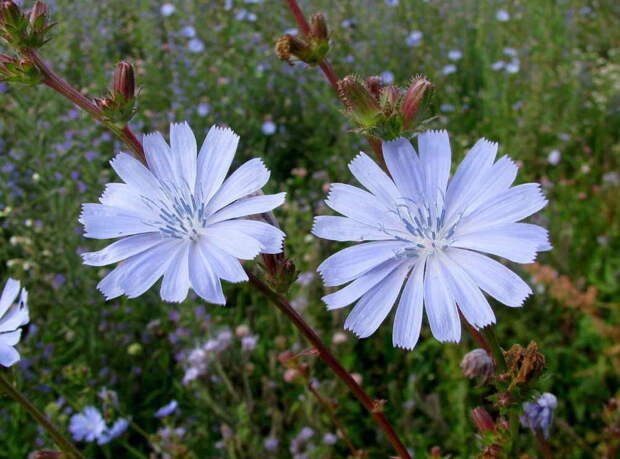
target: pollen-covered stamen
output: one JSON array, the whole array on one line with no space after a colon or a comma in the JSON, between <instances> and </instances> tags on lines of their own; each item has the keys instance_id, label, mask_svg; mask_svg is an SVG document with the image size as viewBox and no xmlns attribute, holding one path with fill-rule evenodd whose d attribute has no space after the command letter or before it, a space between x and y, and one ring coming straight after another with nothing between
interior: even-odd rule
<instances>
[{"instance_id":1,"label":"pollen-covered stamen","mask_svg":"<svg viewBox=\"0 0 620 459\"><path fill-rule=\"evenodd\" d=\"M161 183L160 195L156 200L146 196L142 196L145 203L157 214L157 218L146 223L156 228L163 236L181 239L195 240L200 236L201 230L205 228L208 215L205 203L195 197L187 184L180 185L165 183Z\"/></svg>"}]
</instances>

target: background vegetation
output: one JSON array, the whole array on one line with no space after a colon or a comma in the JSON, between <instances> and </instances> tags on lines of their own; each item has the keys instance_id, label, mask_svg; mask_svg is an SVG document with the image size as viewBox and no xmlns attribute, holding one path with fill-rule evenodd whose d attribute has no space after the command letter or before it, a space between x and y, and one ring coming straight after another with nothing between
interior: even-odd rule
<instances>
[{"instance_id":1,"label":"background vegetation","mask_svg":"<svg viewBox=\"0 0 620 459\"><path fill-rule=\"evenodd\" d=\"M430 126L448 128L457 160L481 136L500 142L500 151L521 163L519 181L542 181L550 203L537 220L550 229L554 249L520 273L535 284L536 293L521 310L496 306L499 340L504 346L536 340L546 357L549 372L539 389L554 393L559 401L550 442L558 457L597 457L609 443L611 421L602 408L618 391L620 380L620 174L620 4L612 0L485 0L315 1L301 3L307 11L325 11L332 33L331 59L338 74L375 75L405 86L412 75L423 73L436 85L428 112L438 116ZM0 86L0 279L19 277L30 291L32 323L20 345L23 361L13 369L21 387L64 428L71 414L89 404L102 409L110 419L131 417L130 431L107 445L82 444L89 457L286 457L305 453L312 458L344 457L348 451L342 439L332 444L333 422L300 380L291 381L277 354L307 346L287 321L247 285L226 286L227 307L216 307L191 299L180 305L162 304L155 289L138 299L106 302L95 286L106 270L82 266L78 253L103 247L101 243L84 239L77 220L81 202L94 202L114 175L107 163L121 147L103 130L48 89ZM425 323L421 341L412 353L392 348L389 323L369 339L359 340L341 330L346 312L327 312L319 299L325 293L313 269L337 247L309 235L313 216L324 211L325 185L334 181L352 181L346 165L367 144L350 130L331 89L317 70L280 63L272 51L276 39L295 24L280 0L175 1L172 15L162 15L162 2L149 0L50 0L56 23L54 38L41 52L60 74L92 96L105 93L115 62L126 58L137 66L141 108L132 124L137 132L166 131L170 121L188 120L200 138L213 123L226 123L242 136L236 163L260 155L273 172L268 192L288 191L287 205L275 212L288 236L287 249L303 274L291 292L295 304L374 397L388 400L386 412L407 444L421 458L437 445L446 457L471 457L481 450L468 410L484 402L485 390L463 376L458 363L476 344L466 335L460 344L438 344ZM335 410L353 443L375 457L385 457L390 448L360 406L314 356L303 358L322 395L338 401ZM6 399L0 403L0 457L17 458L51 444L24 412ZM227 329L234 337L210 358L206 374L184 384L190 350L212 338L223 343ZM240 324L259 338L254 350L242 350ZM520 452L538 454L531 434L522 428ZM180 410L161 420L154 412L174 398ZM275 134L265 135L268 120L276 124Z\"/></svg>"}]
</instances>

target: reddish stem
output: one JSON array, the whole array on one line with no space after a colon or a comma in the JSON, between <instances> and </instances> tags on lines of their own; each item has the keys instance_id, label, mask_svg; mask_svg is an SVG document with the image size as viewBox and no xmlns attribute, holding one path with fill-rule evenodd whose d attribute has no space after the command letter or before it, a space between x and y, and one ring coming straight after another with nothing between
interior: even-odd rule
<instances>
[{"instance_id":1,"label":"reddish stem","mask_svg":"<svg viewBox=\"0 0 620 459\"><path fill-rule=\"evenodd\" d=\"M119 128L108 122L100 108L88 98L57 75L45 62L34 49L26 49L23 53L42 73L44 77L43 83L63 96L88 113L96 120L102 123L131 148L137 159L146 164L145 154L141 143L135 136L128 126Z\"/></svg>"},{"instance_id":2,"label":"reddish stem","mask_svg":"<svg viewBox=\"0 0 620 459\"><path fill-rule=\"evenodd\" d=\"M310 27L296 0L285 0L289 8L295 19L303 34L306 36L310 35Z\"/></svg>"},{"instance_id":3,"label":"reddish stem","mask_svg":"<svg viewBox=\"0 0 620 459\"><path fill-rule=\"evenodd\" d=\"M411 459L410 454L400 440L381 408L381 404L374 401L369 396L331 352L316 333L295 310L286 299L272 290L261 280L251 272L247 271L250 283L287 316L304 336L314 347L321 358L348 387L372 416L383 431L394 448L402 459Z\"/></svg>"}]
</instances>

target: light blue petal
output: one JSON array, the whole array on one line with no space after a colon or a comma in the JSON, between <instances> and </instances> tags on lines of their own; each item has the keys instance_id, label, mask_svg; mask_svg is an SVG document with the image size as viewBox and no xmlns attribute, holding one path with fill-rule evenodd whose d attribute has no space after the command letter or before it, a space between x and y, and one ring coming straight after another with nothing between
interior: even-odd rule
<instances>
[{"instance_id":1,"label":"light blue petal","mask_svg":"<svg viewBox=\"0 0 620 459\"><path fill-rule=\"evenodd\" d=\"M478 287L465 271L457 264L444 254L439 254L437 258L453 297L456 301L458 307L463 314L465 318L474 328L479 329L491 324L495 323L495 316L491 307L486 299Z\"/></svg>"},{"instance_id":2,"label":"light blue petal","mask_svg":"<svg viewBox=\"0 0 620 459\"><path fill-rule=\"evenodd\" d=\"M422 259L416 263L406 283L395 315L393 329L393 346L410 350L415 347L419 339L423 313L424 281L424 275L426 259Z\"/></svg>"},{"instance_id":3,"label":"light blue petal","mask_svg":"<svg viewBox=\"0 0 620 459\"><path fill-rule=\"evenodd\" d=\"M235 201L259 190L267 183L270 176L270 172L266 167L261 159L256 158L246 162L242 165L232 174L226 179L220 188L209 202L208 209L209 212L215 212Z\"/></svg>"},{"instance_id":4,"label":"light blue petal","mask_svg":"<svg viewBox=\"0 0 620 459\"><path fill-rule=\"evenodd\" d=\"M395 258L398 250L403 248L404 243L396 241L381 241L364 243L343 249L326 259L317 269L324 281L325 286L331 287L340 285L349 282L382 263L387 260Z\"/></svg>"},{"instance_id":5,"label":"light blue petal","mask_svg":"<svg viewBox=\"0 0 620 459\"><path fill-rule=\"evenodd\" d=\"M445 195L446 190L451 167L451 150L447 131L443 130L439 131L428 131L423 133L418 136L418 147L420 154L420 158L424 173L424 182L425 196L430 203L436 200L438 196Z\"/></svg>"},{"instance_id":6,"label":"light blue petal","mask_svg":"<svg viewBox=\"0 0 620 459\"><path fill-rule=\"evenodd\" d=\"M233 256L239 259L246 260L254 259L262 250L262 246L259 241L243 232L235 224L235 220L217 223L207 228L203 232L203 236L208 243L216 246Z\"/></svg>"},{"instance_id":7,"label":"light blue petal","mask_svg":"<svg viewBox=\"0 0 620 459\"><path fill-rule=\"evenodd\" d=\"M186 183L192 192L194 191L196 179L197 157L197 143L193 132L187 122L181 123L172 123L170 127L170 137L172 157L176 179L176 183L180 185Z\"/></svg>"},{"instance_id":8,"label":"light blue petal","mask_svg":"<svg viewBox=\"0 0 620 459\"><path fill-rule=\"evenodd\" d=\"M226 302L222 289L221 283L210 265L203 249L204 244L194 244L194 250L190 250L189 263L189 271L192 288L201 298L210 303L224 305Z\"/></svg>"},{"instance_id":9,"label":"light blue petal","mask_svg":"<svg viewBox=\"0 0 620 459\"><path fill-rule=\"evenodd\" d=\"M497 300L508 306L515 307L521 307L524 301L532 292L531 288L516 274L500 263L486 256L479 253L461 249L451 248L446 252L448 256L466 270L476 284L483 290Z\"/></svg>"},{"instance_id":10,"label":"light blue petal","mask_svg":"<svg viewBox=\"0 0 620 459\"><path fill-rule=\"evenodd\" d=\"M549 248L548 231L539 226L525 223L511 223L495 226L466 234L456 236L452 246L467 249L490 253L518 263L532 263L536 258L537 252Z\"/></svg>"},{"instance_id":11,"label":"light blue petal","mask_svg":"<svg viewBox=\"0 0 620 459\"><path fill-rule=\"evenodd\" d=\"M312 234L318 237L330 240L341 241L362 241L385 240L391 240L395 237L380 229L356 221L348 217L332 216L319 216L315 218L312 230Z\"/></svg>"},{"instance_id":12,"label":"light blue petal","mask_svg":"<svg viewBox=\"0 0 620 459\"><path fill-rule=\"evenodd\" d=\"M448 218L462 209L469 201L476 191L485 185L482 180L493 164L498 150L498 144L484 139L479 139L467 154L459 166L456 172L449 183L446 195L446 214Z\"/></svg>"},{"instance_id":13,"label":"light blue petal","mask_svg":"<svg viewBox=\"0 0 620 459\"><path fill-rule=\"evenodd\" d=\"M381 282L368 291L358 302L354 307L345 322L345 329L349 330L361 338L365 338L373 334L384 320L394 304L399 294L406 276L409 270L409 266L403 264L388 276Z\"/></svg>"},{"instance_id":14,"label":"light blue petal","mask_svg":"<svg viewBox=\"0 0 620 459\"><path fill-rule=\"evenodd\" d=\"M21 327L19 329L9 332L4 332L0 334L0 343L6 345L11 346L15 346L19 341L21 337L22 331Z\"/></svg>"},{"instance_id":15,"label":"light blue petal","mask_svg":"<svg viewBox=\"0 0 620 459\"><path fill-rule=\"evenodd\" d=\"M144 223L142 219L134 215L129 211L99 204L95 204L88 203L82 205L82 212L78 221L84 225L85 237L97 239L105 239L121 237L141 233L152 232L154 228L148 224Z\"/></svg>"},{"instance_id":16,"label":"light blue petal","mask_svg":"<svg viewBox=\"0 0 620 459\"><path fill-rule=\"evenodd\" d=\"M0 318L2 318L8 309L14 302L19 292L20 288L20 282L14 279L9 278L6 283L0 296Z\"/></svg>"},{"instance_id":17,"label":"light blue petal","mask_svg":"<svg viewBox=\"0 0 620 459\"><path fill-rule=\"evenodd\" d=\"M398 227L402 226L396 215L394 210L387 207L372 194L359 188L345 184L335 183L331 185L327 200L325 202L331 209L356 221L376 227L380 222L387 226L390 225Z\"/></svg>"},{"instance_id":18,"label":"light blue petal","mask_svg":"<svg viewBox=\"0 0 620 459\"><path fill-rule=\"evenodd\" d=\"M200 150L197 169L196 188L200 190L201 198L206 202L216 193L224 181L234 157L239 140L239 136L234 133L231 129L212 125Z\"/></svg>"},{"instance_id":19,"label":"light blue petal","mask_svg":"<svg viewBox=\"0 0 620 459\"><path fill-rule=\"evenodd\" d=\"M428 258L427 263L424 281L424 301L426 313L428 318L433 335L439 342L459 342L461 334L461 326L457 307L445 278L445 274L442 269L435 255Z\"/></svg>"},{"instance_id":20,"label":"light blue petal","mask_svg":"<svg viewBox=\"0 0 620 459\"><path fill-rule=\"evenodd\" d=\"M207 225L235 218L244 217L251 215L255 215L268 212L283 204L285 199L286 192L276 194L255 196L241 199L225 207L208 218Z\"/></svg>"},{"instance_id":21,"label":"light blue petal","mask_svg":"<svg viewBox=\"0 0 620 459\"><path fill-rule=\"evenodd\" d=\"M85 264L91 266L103 266L127 259L128 258L144 251L163 241L162 236L157 232L145 233L127 237L113 243L101 250L96 252L89 252L81 254Z\"/></svg>"},{"instance_id":22,"label":"light blue petal","mask_svg":"<svg viewBox=\"0 0 620 459\"><path fill-rule=\"evenodd\" d=\"M174 170L175 172L174 160L170 148L160 132L154 132L143 136L143 145L148 166L153 175L163 182L173 183L175 177Z\"/></svg>"},{"instance_id":23,"label":"light blue petal","mask_svg":"<svg viewBox=\"0 0 620 459\"><path fill-rule=\"evenodd\" d=\"M171 256L171 260L167 268L163 274L163 279L161 284L160 293L162 300L170 302L183 302L186 298L190 287L189 272L189 251L191 244L189 241L180 244L175 253Z\"/></svg>"},{"instance_id":24,"label":"light blue petal","mask_svg":"<svg viewBox=\"0 0 620 459\"><path fill-rule=\"evenodd\" d=\"M20 360L20 356L16 349L9 345L3 344L5 343L0 342L0 365L8 368Z\"/></svg>"},{"instance_id":25,"label":"light blue petal","mask_svg":"<svg viewBox=\"0 0 620 459\"><path fill-rule=\"evenodd\" d=\"M276 227L261 221L242 219L235 219L217 224L217 228L224 231L228 228L242 233L254 239L260 243L261 247L260 253L278 254L282 252L283 244L285 233Z\"/></svg>"},{"instance_id":26,"label":"light blue petal","mask_svg":"<svg viewBox=\"0 0 620 459\"><path fill-rule=\"evenodd\" d=\"M345 287L331 294L327 295L322 298L326 305L328 310L338 309L350 305L356 301L369 290L383 280L399 266L403 264L402 260L389 260L370 270Z\"/></svg>"},{"instance_id":27,"label":"light blue petal","mask_svg":"<svg viewBox=\"0 0 620 459\"><path fill-rule=\"evenodd\" d=\"M391 208L395 205L396 200L401 196L393 182L381 168L364 153L360 151L360 154L349 164L349 168L357 180L383 203L386 207Z\"/></svg>"},{"instance_id":28,"label":"light blue petal","mask_svg":"<svg viewBox=\"0 0 620 459\"><path fill-rule=\"evenodd\" d=\"M148 196L158 195L160 186L158 179L139 161L126 153L120 153L113 158L110 162L112 167L123 181L129 185L140 194Z\"/></svg>"},{"instance_id":29,"label":"light blue petal","mask_svg":"<svg viewBox=\"0 0 620 459\"><path fill-rule=\"evenodd\" d=\"M415 200L419 200L424 193L424 172L418 156L410 142L404 138L397 138L399 139L383 143L383 148L384 158L391 175L399 191L401 197Z\"/></svg>"},{"instance_id":30,"label":"light blue petal","mask_svg":"<svg viewBox=\"0 0 620 459\"><path fill-rule=\"evenodd\" d=\"M489 200L476 211L468 215L458 226L458 233L466 233L496 225L508 223L513 223L529 216L543 208L548 202L542 193L539 185L535 183L529 183L512 187Z\"/></svg>"},{"instance_id":31,"label":"light blue petal","mask_svg":"<svg viewBox=\"0 0 620 459\"><path fill-rule=\"evenodd\" d=\"M212 268L216 276L229 282L235 283L247 281L248 277L241 264L238 259L230 255L213 244L208 244L206 240L203 238L196 243L203 245L202 249L202 253L207 259L207 261Z\"/></svg>"}]
</instances>

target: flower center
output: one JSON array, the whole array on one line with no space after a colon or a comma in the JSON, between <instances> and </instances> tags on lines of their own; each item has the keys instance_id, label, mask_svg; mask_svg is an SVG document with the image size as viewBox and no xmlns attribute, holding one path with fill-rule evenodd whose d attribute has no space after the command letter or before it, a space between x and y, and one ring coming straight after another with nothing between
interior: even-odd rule
<instances>
[{"instance_id":1,"label":"flower center","mask_svg":"<svg viewBox=\"0 0 620 459\"><path fill-rule=\"evenodd\" d=\"M446 221L446 213L443 201L439 199L431 204L424 202L416 202L407 198L403 198L403 203L398 205L394 212L403 227L394 229L382 228L385 232L391 235L397 240L407 243L407 246L399 251L396 256L400 258L415 258L425 255L431 255L436 252L446 249L452 242L455 229L460 217Z\"/></svg>"},{"instance_id":2,"label":"flower center","mask_svg":"<svg viewBox=\"0 0 620 459\"><path fill-rule=\"evenodd\" d=\"M157 218L146 223L156 228L163 236L180 239L185 239L195 241L200 237L201 231L205 228L208 215L207 208L207 203L195 195L186 184L180 186L173 184L161 183L160 196L154 199L143 196L145 203L157 214Z\"/></svg>"}]
</instances>

